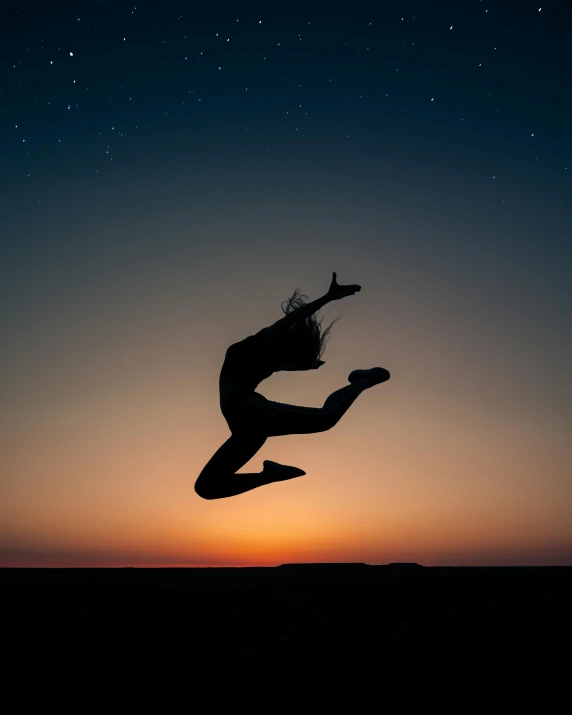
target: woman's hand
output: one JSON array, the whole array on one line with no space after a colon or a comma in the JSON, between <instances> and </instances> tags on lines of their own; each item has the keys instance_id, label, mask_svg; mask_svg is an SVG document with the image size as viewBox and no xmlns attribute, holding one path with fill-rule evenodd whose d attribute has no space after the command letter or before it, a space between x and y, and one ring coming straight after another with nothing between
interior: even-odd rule
<instances>
[{"instance_id":1,"label":"woman's hand","mask_svg":"<svg viewBox=\"0 0 572 715\"><path fill-rule=\"evenodd\" d=\"M344 286L337 284L336 272L333 272L333 278L329 289L327 295L330 300L337 300L348 296L353 295L357 292L361 291L361 286L355 284Z\"/></svg>"}]
</instances>

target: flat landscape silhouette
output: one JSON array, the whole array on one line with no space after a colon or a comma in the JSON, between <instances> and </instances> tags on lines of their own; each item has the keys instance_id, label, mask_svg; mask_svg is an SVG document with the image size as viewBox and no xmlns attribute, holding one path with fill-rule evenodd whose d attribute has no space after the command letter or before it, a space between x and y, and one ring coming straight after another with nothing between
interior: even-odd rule
<instances>
[{"instance_id":1,"label":"flat landscape silhouette","mask_svg":"<svg viewBox=\"0 0 572 715\"><path fill-rule=\"evenodd\" d=\"M78 667L87 668L145 669L166 674L244 669L253 672L271 664L272 668L296 666L312 670L344 666L365 672L407 663L425 667L431 659L440 658L442 663L479 658L511 665L559 662L568 647L572 633L572 567L425 567L414 564L367 565L343 564L287 564L276 567L246 568L0 569L0 597L3 645L13 664L25 662L29 674L40 672L69 673Z\"/></svg>"}]
</instances>

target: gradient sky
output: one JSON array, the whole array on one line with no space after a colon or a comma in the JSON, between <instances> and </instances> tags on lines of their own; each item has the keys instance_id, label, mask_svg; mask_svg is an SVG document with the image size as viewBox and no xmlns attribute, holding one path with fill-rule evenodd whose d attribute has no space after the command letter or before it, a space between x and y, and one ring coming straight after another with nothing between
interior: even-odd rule
<instances>
[{"instance_id":1,"label":"gradient sky","mask_svg":"<svg viewBox=\"0 0 572 715\"><path fill-rule=\"evenodd\" d=\"M572 5L523 0L383 2L206 3L88 0L80 3L7 2L0 8L0 292L0 566L262 566L298 561L415 561L427 565L572 565L572 59ZM320 371L275 374L258 388L268 399L318 407L356 368L387 367L392 380L362 394L331 432L271 438L242 471L260 471L265 458L303 468L306 476L222 500L204 501L193 492L194 480L230 433L218 403L218 377L227 347L283 316L281 304L298 288L312 300L326 292L334 270L340 283L359 283L363 291L321 310L325 328L336 316Z\"/></svg>"}]
</instances>

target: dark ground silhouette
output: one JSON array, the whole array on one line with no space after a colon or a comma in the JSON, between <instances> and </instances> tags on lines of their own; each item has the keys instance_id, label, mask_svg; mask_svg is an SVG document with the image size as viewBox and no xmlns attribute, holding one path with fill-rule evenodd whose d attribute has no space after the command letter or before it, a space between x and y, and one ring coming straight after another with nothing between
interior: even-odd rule
<instances>
[{"instance_id":1,"label":"dark ground silhouette","mask_svg":"<svg viewBox=\"0 0 572 715\"><path fill-rule=\"evenodd\" d=\"M313 564L269 568L141 569L0 569L1 642L13 668L25 664L28 674L52 672L67 675L76 669L143 670L166 673L234 672L241 667L256 673L262 667L316 669L347 667L369 672L408 664L422 667L430 662L452 663L478 659L512 669L516 665L559 663L568 650L572 633L572 567L500 568L425 568L413 565L369 566L362 564Z\"/></svg>"}]
</instances>

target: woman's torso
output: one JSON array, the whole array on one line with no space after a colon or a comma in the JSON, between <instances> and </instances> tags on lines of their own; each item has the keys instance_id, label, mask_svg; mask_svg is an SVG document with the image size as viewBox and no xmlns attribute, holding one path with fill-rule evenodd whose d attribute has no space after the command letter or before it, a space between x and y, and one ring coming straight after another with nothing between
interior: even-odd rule
<instances>
[{"instance_id":1,"label":"woman's torso","mask_svg":"<svg viewBox=\"0 0 572 715\"><path fill-rule=\"evenodd\" d=\"M271 346L264 338L262 331L230 346L226 353L219 380L220 405L222 409L250 393L254 392L259 384L273 374L273 367L275 356Z\"/></svg>"}]
</instances>

